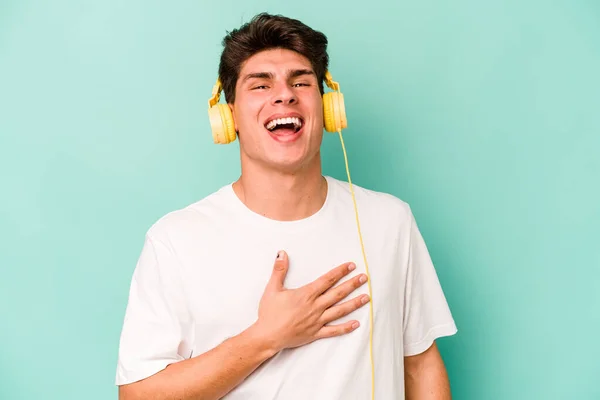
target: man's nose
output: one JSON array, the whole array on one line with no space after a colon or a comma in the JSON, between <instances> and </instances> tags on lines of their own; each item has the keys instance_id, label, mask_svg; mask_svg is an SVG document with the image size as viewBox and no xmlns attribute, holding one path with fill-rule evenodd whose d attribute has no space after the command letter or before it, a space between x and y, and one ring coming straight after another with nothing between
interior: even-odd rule
<instances>
[{"instance_id":1,"label":"man's nose","mask_svg":"<svg viewBox=\"0 0 600 400\"><path fill-rule=\"evenodd\" d=\"M280 85L277 89L276 93L273 97L273 104L295 104L298 100L293 90L289 86L285 85Z\"/></svg>"}]
</instances>

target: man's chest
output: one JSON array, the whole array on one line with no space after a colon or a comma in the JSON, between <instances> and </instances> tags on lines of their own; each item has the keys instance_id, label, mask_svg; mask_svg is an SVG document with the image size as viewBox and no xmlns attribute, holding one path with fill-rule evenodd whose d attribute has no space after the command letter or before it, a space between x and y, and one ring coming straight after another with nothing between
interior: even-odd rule
<instances>
[{"instance_id":1,"label":"man's chest","mask_svg":"<svg viewBox=\"0 0 600 400\"><path fill-rule=\"evenodd\" d=\"M289 266L284 285L288 289L295 289L313 282L340 264L352 261L357 265L356 269L335 285L367 271L359 240L355 231L340 229L334 232L297 233L281 234L243 232L215 233L209 242L205 239L196 246L188 246L179 250L184 272L184 284L190 310L195 319L196 331L195 353L205 351L217 345L226 339L239 333L256 321L260 300L272 273L277 252L284 249L288 254ZM371 281L373 304L376 314L398 313L402 278L396 254L381 241L364 242ZM342 322L351 319L358 319L364 327L369 325L369 307L364 307L337 321ZM369 293L369 286L365 284L350 294L349 298Z\"/></svg>"}]
</instances>

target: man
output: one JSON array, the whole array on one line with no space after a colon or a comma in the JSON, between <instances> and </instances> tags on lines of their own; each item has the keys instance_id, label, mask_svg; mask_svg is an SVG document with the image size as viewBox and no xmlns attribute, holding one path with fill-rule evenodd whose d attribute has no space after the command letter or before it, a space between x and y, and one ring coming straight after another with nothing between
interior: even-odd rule
<instances>
[{"instance_id":1,"label":"man","mask_svg":"<svg viewBox=\"0 0 600 400\"><path fill-rule=\"evenodd\" d=\"M218 73L240 142L241 178L195 203L164 216L150 228L132 280L120 344L116 381L121 399L226 399L295 400L371 399L373 387L376 399L451 399L448 378L434 339L456 333L456 328L426 248L408 205L391 195L353 186L368 263L363 260L349 183L322 175L320 149L323 132L323 80L328 66L327 37L296 20L263 13L226 37ZM373 312L373 337L370 341L370 305Z\"/></svg>"}]
</instances>

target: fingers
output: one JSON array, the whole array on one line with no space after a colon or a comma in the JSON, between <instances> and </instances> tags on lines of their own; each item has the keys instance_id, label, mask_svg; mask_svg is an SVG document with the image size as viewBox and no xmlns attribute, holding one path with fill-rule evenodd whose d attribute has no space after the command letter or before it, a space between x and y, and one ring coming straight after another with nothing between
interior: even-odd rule
<instances>
[{"instance_id":1,"label":"fingers","mask_svg":"<svg viewBox=\"0 0 600 400\"><path fill-rule=\"evenodd\" d=\"M349 263L344 263L328 272L310 284L310 289L315 296L319 296L333 286L340 280L345 276L356 268L355 263L347 262Z\"/></svg>"},{"instance_id":2,"label":"fingers","mask_svg":"<svg viewBox=\"0 0 600 400\"><path fill-rule=\"evenodd\" d=\"M367 277L364 273L359 275L345 282L334 288L331 288L321 295L318 301L321 306L327 308L337 303L348 296L352 292L367 282Z\"/></svg>"},{"instance_id":3,"label":"fingers","mask_svg":"<svg viewBox=\"0 0 600 400\"><path fill-rule=\"evenodd\" d=\"M347 301L338 305L334 307L329 308L322 313L321 321L323 324L327 324L338 319L347 315L368 303L370 299L368 295L362 295Z\"/></svg>"},{"instance_id":4,"label":"fingers","mask_svg":"<svg viewBox=\"0 0 600 400\"><path fill-rule=\"evenodd\" d=\"M284 289L284 284L285 278L287 274L289 264L287 255L285 251L280 251L277 255L272 272L271 277L267 285L267 291L279 291Z\"/></svg>"},{"instance_id":5,"label":"fingers","mask_svg":"<svg viewBox=\"0 0 600 400\"><path fill-rule=\"evenodd\" d=\"M358 321L354 320L353 321L349 321L345 323L336 325L327 325L322 327L315 335L317 339L329 338L331 337L338 336L349 333L357 329L360 325Z\"/></svg>"}]
</instances>

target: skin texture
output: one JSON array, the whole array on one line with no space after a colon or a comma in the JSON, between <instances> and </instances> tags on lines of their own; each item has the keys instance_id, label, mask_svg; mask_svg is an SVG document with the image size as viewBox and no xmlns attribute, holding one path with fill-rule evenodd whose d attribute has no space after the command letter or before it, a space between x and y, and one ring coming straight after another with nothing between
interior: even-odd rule
<instances>
[{"instance_id":1,"label":"skin texture","mask_svg":"<svg viewBox=\"0 0 600 400\"><path fill-rule=\"evenodd\" d=\"M234 191L249 209L268 218L284 221L306 218L319 210L325 201L328 184L322 175L320 149L323 136L323 104L316 77L309 60L290 50L276 49L257 53L243 64L236 87L236 103L229 105L233 114L240 144L241 175L233 185ZM272 275L260 300L258 320L244 331L205 353L170 365L163 370L145 379L119 387L120 400L219 399L236 387L261 364L283 349L302 346L323 338L344 335L358 328L353 319L341 325L334 321L369 303L368 296L351 296L352 292L366 282L366 276L360 275L334 288L335 284L350 272L351 263L344 263L304 287L288 291L283 285L288 269L288 255L283 250L274 261ZM408 399L449 399L447 379L437 347L433 346L428 352L405 359ZM304 121L300 134L283 137L276 137L265 128L265 122L274 116L295 113Z\"/></svg>"},{"instance_id":2,"label":"skin texture","mask_svg":"<svg viewBox=\"0 0 600 400\"><path fill-rule=\"evenodd\" d=\"M436 343L434 342L431 347L424 352L415 356L405 357L404 363L405 369L405 380L406 400L451 400L451 394L450 385L446 369Z\"/></svg>"}]
</instances>

